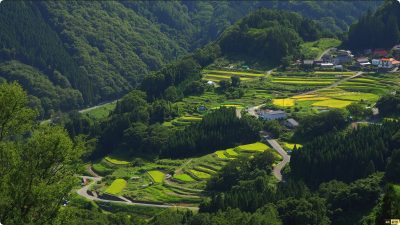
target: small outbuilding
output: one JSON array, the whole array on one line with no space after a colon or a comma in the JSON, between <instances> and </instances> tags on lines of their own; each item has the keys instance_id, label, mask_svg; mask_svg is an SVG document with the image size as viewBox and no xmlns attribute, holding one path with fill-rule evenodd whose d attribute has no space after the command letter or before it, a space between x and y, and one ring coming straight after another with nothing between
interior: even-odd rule
<instances>
[{"instance_id":1,"label":"small outbuilding","mask_svg":"<svg viewBox=\"0 0 400 225\"><path fill-rule=\"evenodd\" d=\"M291 118L290 118L288 119L287 119L285 123L287 127L292 128L292 129L298 127L299 125L299 124L295 119Z\"/></svg>"}]
</instances>

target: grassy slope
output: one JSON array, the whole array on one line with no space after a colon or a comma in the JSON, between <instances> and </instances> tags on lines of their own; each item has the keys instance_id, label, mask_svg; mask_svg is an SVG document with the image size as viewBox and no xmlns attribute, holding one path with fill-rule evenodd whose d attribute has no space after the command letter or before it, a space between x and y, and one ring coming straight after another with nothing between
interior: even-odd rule
<instances>
[{"instance_id":1,"label":"grassy slope","mask_svg":"<svg viewBox=\"0 0 400 225\"><path fill-rule=\"evenodd\" d=\"M329 48L336 47L338 47L341 43L341 41L337 39L329 38L323 38L319 40L312 42L306 42L302 44L301 45L301 53L308 59L313 59L320 55L323 51Z\"/></svg>"}]
</instances>

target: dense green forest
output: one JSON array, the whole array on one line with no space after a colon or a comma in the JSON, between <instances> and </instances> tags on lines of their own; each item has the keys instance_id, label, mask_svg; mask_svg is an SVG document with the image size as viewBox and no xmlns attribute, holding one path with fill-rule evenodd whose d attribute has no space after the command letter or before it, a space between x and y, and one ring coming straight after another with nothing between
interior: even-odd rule
<instances>
[{"instance_id":1,"label":"dense green forest","mask_svg":"<svg viewBox=\"0 0 400 225\"><path fill-rule=\"evenodd\" d=\"M374 14L370 11L360 19L357 23L350 27L348 34L348 38L345 42L344 45L352 49L361 50L365 49L378 48L390 48L399 43L400 41L400 2L392 0L390 1L386 1Z\"/></svg>"},{"instance_id":2,"label":"dense green forest","mask_svg":"<svg viewBox=\"0 0 400 225\"><path fill-rule=\"evenodd\" d=\"M300 57L299 50L299 46L302 41L316 41L320 36L320 29L314 21L305 18L296 13L281 11L275 11L263 9L250 14L227 29L221 36L219 43L221 47L222 53L232 57L249 57L257 59L261 59L272 64L280 63L284 57Z\"/></svg>"},{"instance_id":3,"label":"dense green forest","mask_svg":"<svg viewBox=\"0 0 400 225\"><path fill-rule=\"evenodd\" d=\"M346 134L338 133L316 138L303 146L300 151L296 151L292 156L290 165L292 170L293 177L300 179L312 186L318 185L322 182L335 179L349 182L359 178L362 178L376 171L384 171L392 152L400 147L398 138L400 125L398 122L386 122L381 125L371 125L354 130Z\"/></svg>"},{"instance_id":4,"label":"dense green forest","mask_svg":"<svg viewBox=\"0 0 400 225\"><path fill-rule=\"evenodd\" d=\"M54 103L49 104L27 86L23 86L31 96L35 96L44 102L34 101L39 104L47 117L54 110L67 110L85 105L90 105L120 97L135 87L145 75L149 73L218 37L230 25L253 10L262 7L291 10L316 21L324 36L334 36L346 30L348 26L367 10L376 8L380 1L358 2L300 1L296 2L276 1L214 1L206 2L184 1L151 2L139 1L85 1L3 1L0 7L0 24L4 31L0 35L0 63L14 60L32 67L44 75L54 86L58 86L56 95L62 96L65 84L80 92L84 103L66 104L62 99L60 104ZM253 37L263 37L263 32L252 33ZM290 31L277 29L282 34L293 34ZM35 77L34 73L27 73L24 77ZM3 78L10 80L5 74Z\"/></svg>"}]
</instances>

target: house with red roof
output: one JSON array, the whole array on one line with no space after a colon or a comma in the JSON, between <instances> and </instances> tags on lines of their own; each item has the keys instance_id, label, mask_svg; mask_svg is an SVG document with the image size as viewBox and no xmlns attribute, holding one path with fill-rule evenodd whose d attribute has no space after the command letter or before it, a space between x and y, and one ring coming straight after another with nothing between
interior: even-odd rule
<instances>
[{"instance_id":1,"label":"house with red roof","mask_svg":"<svg viewBox=\"0 0 400 225\"><path fill-rule=\"evenodd\" d=\"M386 56L388 53L386 50L382 49L376 49L373 51L373 55L377 57L386 57Z\"/></svg>"},{"instance_id":2,"label":"house with red roof","mask_svg":"<svg viewBox=\"0 0 400 225\"><path fill-rule=\"evenodd\" d=\"M390 69L396 67L400 65L400 61L395 60L397 59L391 58L382 58L380 59L374 59L372 64L378 66L380 68L386 69Z\"/></svg>"}]
</instances>

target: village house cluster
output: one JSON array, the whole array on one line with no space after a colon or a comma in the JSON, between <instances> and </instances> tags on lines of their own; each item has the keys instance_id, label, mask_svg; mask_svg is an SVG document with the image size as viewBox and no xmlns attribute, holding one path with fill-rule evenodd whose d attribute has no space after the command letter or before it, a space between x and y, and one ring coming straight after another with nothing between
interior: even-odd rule
<instances>
[{"instance_id":1,"label":"village house cluster","mask_svg":"<svg viewBox=\"0 0 400 225\"><path fill-rule=\"evenodd\" d=\"M354 54L349 50L345 50L333 48L322 56L320 60L304 59L302 65L306 68L316 68L332 70L344 70L345 68L350 69L376 70L397 71L400 65L400 44L388 50L384 49L366 49L355 54Z\"/></svg>"}]
</instances>

